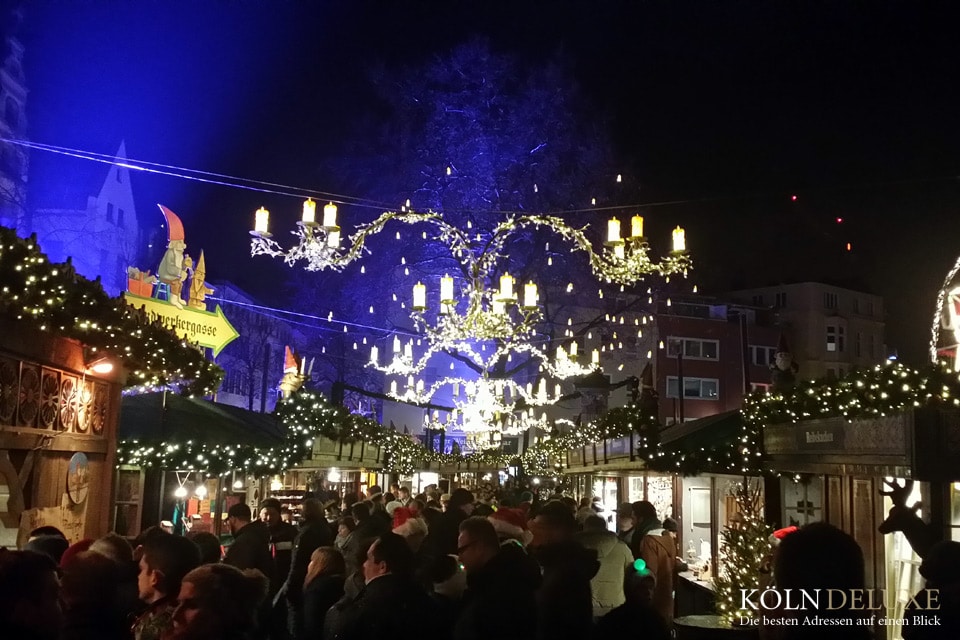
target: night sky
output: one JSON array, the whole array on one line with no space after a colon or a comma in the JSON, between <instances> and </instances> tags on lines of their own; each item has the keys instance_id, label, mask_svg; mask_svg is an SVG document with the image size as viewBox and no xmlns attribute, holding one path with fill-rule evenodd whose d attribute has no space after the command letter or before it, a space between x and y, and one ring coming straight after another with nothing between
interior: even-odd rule
<instances>
[{"instance_id":1,"label":"night sky","mask_svg":"<svg viewBox=\"0 0 960 640\"><path fill-rule=\"evenodd\" d=\"M800 279L827 280L869 288L887 298L887 341L910 363L922 362L935 294L960 249L960 137L954 16L945 9L924 9L911 2L369 2L88 2L28 2L21 32L29 90L29 136L38 142L110 154L124 138L131 158L321 190L341 190L324 175L369 94L364 80L374 65L418 65L442 55L471 37L486 36L495 50L535 62L560 50L574 63L573 77L610 130L619 160L638 186L623 198L652 218L686 226L702 288L707 292ZM152 226L162 222L153 203L165 203L184 219L189 246L205 249L210 279L231 279L266 299L284 270L280 263L247 257L253 211L263 203L293 224L300 200L135 173L134 182L141 221ZM44 153L32 153L33 172L44 171ZM343 208L341 216L369 219L372 214Z\"/></svg>"}]
</instances>

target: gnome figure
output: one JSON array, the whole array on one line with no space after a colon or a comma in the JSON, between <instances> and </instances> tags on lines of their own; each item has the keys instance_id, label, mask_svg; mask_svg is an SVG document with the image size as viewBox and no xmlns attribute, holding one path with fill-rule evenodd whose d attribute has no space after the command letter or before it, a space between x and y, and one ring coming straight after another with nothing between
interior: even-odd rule
<instances>
[{"instance_id":1,"label":"gnome figure","mask_svg":"<svg viewBox=\"0 0 960 640\"><path fill-rule=\"evenodd\" d=\"M157 271L157 276L161 282L166 283L169 288L169 301L178 308L183 308L183 301L180 296L184 280L182 278L184 271L184 251L186 247L183 226L178 216L164 205L158 205L166 220L168 232L168 245Z\"/></svg>"},{"instance_id":2,"label":"gnome figure","mask_svg":"<svg viewBox=\"0 0 960 640\"><path fill-rule=\"evenodd\" d=\"M195 308L201 310L206 310L205 296L214 292L214 289L207 285L205 281L205 260L203 251L202 250L199 259L190 282L190 296L188 304L191 308Z\"/></svg>"},{"instance_id":3,"label":"gnome figure","mask_svg":"<svg viewBox=\"0 0 960 640\"><path fill-rule=\"evenodd\" d=\"M649 361L645 366L641 373L640 380L640 386L639 405L644 415L653 416L658 416L658 394L654 385L652 365Z\"/></svg>"},{"instance_id":4,"label":"gnome figure","mask_svg":"<svg viewBox=\"0 0 960 640\"><path fill-rule=\"evenodd\" d=\"M284 374L279 386L282 397L287 398L296 393L310 376L312 372L304 372L305 364L301 358L297 358L289 346L285 346L285 351ZM312 371L312 364L310 368Z\"/></svg>"},{"instance_id":5,"label":"gnome figure","mask_svg":"<svg viewBox=\"0 0 960 640\"><path fill-rule=\"evenodd\" d=\"M781 334L779 340L777 351L775 354L774 362L769 365L771 372L771 391L778 393L783 393L788 391L794 386L799 365L794 360L789 350L785 335Z\"/></svg>"}]
</instances>

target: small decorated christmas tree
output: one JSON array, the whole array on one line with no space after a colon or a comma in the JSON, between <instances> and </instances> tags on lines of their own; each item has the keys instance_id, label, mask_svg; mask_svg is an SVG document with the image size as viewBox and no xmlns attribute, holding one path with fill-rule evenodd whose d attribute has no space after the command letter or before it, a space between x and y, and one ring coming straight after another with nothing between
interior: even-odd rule
<instances>
[{"instance_id":1,"label":"small decorated christmas tree","mask_svg":"<svg viewBox=\"0 0 960 640\"><path fill-rule=\"evenodd\" d=\"M751 609L742 608L742 590L763 589L766 585L767 575L763 570L772 550L771 536L773 529L763 521L761 490L759 484L754 485L745 479L733 493L739 511L730 518L731 524L722 531L718 562L720 566L715 579L717 612L725 622L736 625L751 619L757 614Z\"/></svg>"}]
</instances>

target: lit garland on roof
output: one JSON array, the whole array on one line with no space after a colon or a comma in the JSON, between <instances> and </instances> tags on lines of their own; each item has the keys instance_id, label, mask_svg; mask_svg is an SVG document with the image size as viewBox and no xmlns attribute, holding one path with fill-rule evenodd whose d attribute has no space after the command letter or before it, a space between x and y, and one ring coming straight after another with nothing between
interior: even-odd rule
<instances>
[{"instance_id":1,"label":"lit garland on roof","mask_svg":"<svg viewBox=\"0 0 960 640\"><path fill-rule=\"evenodd\" d=\"M41 251L34 236L28 239L19 238L12 229L0 226L0 315L34 329L77 340L92 351L112 356L121 361L127 372L127 387L173 387L194 395L212 394L219 385L223 372L217 365L206 360L201 352L159 324L150 322L121 299L108 296L98 281L91 281L76 273L70 263L52 264Z\"/></svg>"}]
</instances>

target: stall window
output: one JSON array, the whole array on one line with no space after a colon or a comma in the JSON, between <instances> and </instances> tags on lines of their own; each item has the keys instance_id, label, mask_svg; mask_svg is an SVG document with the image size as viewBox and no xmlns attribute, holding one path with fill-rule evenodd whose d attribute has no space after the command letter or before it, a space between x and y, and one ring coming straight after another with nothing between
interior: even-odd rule
<instances>
[{"instance_id":1,"label":"stall window","mask_svg":"<svg viewBox=\"0 0 960 640\"><path fill-rule=\"evenodd\" d=\"M796 476L791 479L784 479L781 484L782 488L783 526L801 526L823 520L823 479L819 476Z\"/></svg>"},{"instance_id":2,"label":"stall window","mask_svg":"<svg viewBox=\"0 0 960 640\"><path fill-rule=\"evenodd\" d=\"M919 571L921 559L914 551L902 532L896 531L883 537L884 541L887 570L886 581L889 598L896 601L892 611L888 611L888 617L899 619L904 617L905 608L910 598L922 588L924 583ZM923 500L920 483L915 483L913 492L905 503L910 505ZM902 638L900 626L890 626L887 632L887 640L899 640ZM956 488L951 489L954 524L957 517L956 502ZM883 503L884 513L889 513L892 503L889 497L884 497ZM922 517L922 512L918 511L918 515Z\"/></svg>"}]
</instances>

